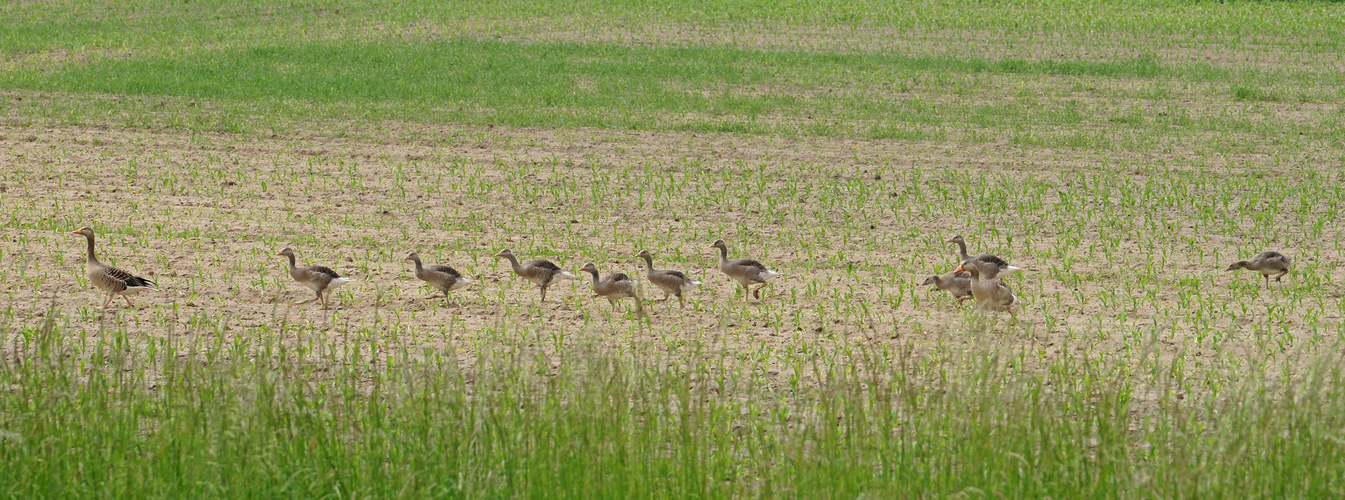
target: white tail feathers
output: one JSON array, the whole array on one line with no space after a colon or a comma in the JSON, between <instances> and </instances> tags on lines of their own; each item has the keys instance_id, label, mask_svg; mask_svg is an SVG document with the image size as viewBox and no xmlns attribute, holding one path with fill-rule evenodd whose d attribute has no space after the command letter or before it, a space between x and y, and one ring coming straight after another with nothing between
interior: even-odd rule
<instances>
[{"instance_id":1,"label":"white tail feathers","mask_svg":"<svg viewBox=\"0 0 1345 500\"><path fill-rule=\"evenodd\" d=\"M328 285L327 289L334 289L351 282L354 282L355 280L345 277L340 277L332 280Z\"/></svg>"},{"instance_id":2,"label":"white tail feathers","mask_svg":"<svg viewBox=\"0 0 1345 500\"><path fill-rule=\"evenodd\" d=\"M761 275L762 281L767 281L774 277L779 275L781 273L771 270L765 270Z\"/></svg>"},{"instance_id":3,"label":"white tail feathers","mask_svg":"<svg viewBox=\"0 0 1345 500\"><path fill-rule=\"evenodd\" d=\"M575 279L578 277L577 276L567 271L560 271L559 276L563 277L564 278Z\"/></svg>"}]
</instances>

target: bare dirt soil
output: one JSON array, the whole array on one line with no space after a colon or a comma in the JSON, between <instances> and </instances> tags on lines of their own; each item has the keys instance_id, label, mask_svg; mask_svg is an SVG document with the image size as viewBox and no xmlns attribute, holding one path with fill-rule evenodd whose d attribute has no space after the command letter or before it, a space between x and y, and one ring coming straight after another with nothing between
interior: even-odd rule
<instances>
[{"instance_id":1,"label":"bare dirt soil","mask_svg":"<svg viewBox=\"0 0 1345 500\"><path fill-rule=\"evenodd\" d=\"M1095 217L1050 216L1058 205L1000 218L1000 228L977 216L977 202L958 207L903 197L913 170L924 171L923 190L972 181L1019 190L1047 184L1060 190L1097 175L1119 175L1140 184L1167 174L1132 166L1156 163L1197 175L1203 169L1285 175L1303 168L1260 153L1202 159L1200 168L1179 151L1125 159L1078 151L1032 150L1001 144L955 146L887 141L756 138L712 134L438 127L388 123L388 128L417 127L434 140L410 141L326 138L319 129L267 137L90 128L0 128L0 210L10 220L0 241L0 281L14 326L35 329L53 314L76 335L122 330L140 342L174 336L207 342L239 335L283 335L287 344L315 338L334 346L375 337L425 349L454 351L468 364L478 350L505 345L546 350L596 338L617 350L674 348L698 343L730 353L780 378L783 360L821 345L903 349L940 357L970 344L1046 361L1071 353L1122 364L1147 357L1210 364L1275 355L1296 356L1341 330L1339 225L1331 224L1324 242L1284 236L1318 281L1296 274L1269 290L1261 290L1259 276L1227 273L1220 268L1247 251L1251 238L1190 233L1189 214L1169 212L1175 232L1209 251L1174 248L1158 270L1144 270L1154 251L1127 237L1114 260L1103 259L1096 240L1064 245L1069 220L1095 225ZM584 280L561 282L541 304L536 290L490 256L509 247L524 258L549 258L572 272L589 260L605 271L641 275L634 253L648 247L660 267L683 270L705 283L682 310L673 302L650 305L647 322L594 298ZM1017 323L984 321L938 292L915 285L929 275L948 271L957 264L948 237L963 233L976 251L995 251L1027 270L1010 282L1024 303ZM85 224L99 231L101 259L158 281L160 289L100 311L104 295L83 282L84 241L69 232ZM335 294L333 309L289 304L312 294L287 276L276 252L287 245L297 249L301 263L327 265L358 281ZM728 239L734 257L754 257L782 273L762 300L743 301L734 284L716 270L711 240ZM401 258L416 248L428 263L445 263L483 281L482 287L455 294L456 304L432 299ZM678 196L660 195L655 179L682 179L698 168L694 179L721 178L724 185L687 188ZM1193 317L1203 302L1238 311L1204 319ZM25 348L12 336L4 354L18 357ZM1049 225L1024 239L1024 224ZM812 194L798 194L797 183L813 185Z\"/></svg>"}]
</instances>

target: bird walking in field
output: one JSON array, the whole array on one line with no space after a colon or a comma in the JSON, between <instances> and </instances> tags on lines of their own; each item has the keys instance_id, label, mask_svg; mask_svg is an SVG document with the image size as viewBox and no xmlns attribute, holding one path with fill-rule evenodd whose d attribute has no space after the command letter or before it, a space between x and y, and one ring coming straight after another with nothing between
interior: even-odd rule
<instances>
[{"instance_id":1,"label":"bird walking in field","mask_svg":"<svg viewBox=\"0 0 1345 500\"><path fill-rule=\"evenodd\" d=\"M741 284L744 288L744 301L748 299L749 292L753 292L754 296L759 299L761 290L770 279L780 274L769 269L763 264L755 260L747 259L730 260L727 256L727 244L721 239L714 242L711 246L720 250L720 258L718 269L726 275ZM750 289L752 285L759 285L754 291Z\"/></svg>"},{"instance_id":2,"label":"bird walking in field","mask_svg":"<svg viewBox=\"0 0 1345 500\"><path fill-rule=\"evenodd\" d=\"M451 266L443 265L434 265L424 266L417 252L412 252L404 260L414 263L414 272L416 277L442 292L447 306L450 291L463 288L477 282L464 276ZM430 299L439 298L433 295Z\"/></svg>"},{"instance_id":3,"label":"bird walking in field","mask_svg":"<svg viewBox=\"0 0 1345 500\"><path fill-rule=\"evenodd\" d=\"M950 272L942 275L936 275L930 276L919 285L923 286L934 285L937 289L949 292L957 300L959 304L973 297L971 286L972 280L970 273L964 272Z\"/></svg>"},{"instance_id":4,"label":"bird walking in field","mask_svg":"<svg viewBox=\"0 0 1345 500\"><path fill-rule=\"evenodd\" d=\"M655 269L652 263L652 255L647 250L643 250L637 255L646 262L646 276L648 280L663 291L665 295L660 302L669 300L672 296L676 296L679 302L679 306L684 307L683 294L695 289L703 283L690 278L680 271Z\"/></svg>"},{"instance_id":5,"label":"bird walking in field","mask_svg":"<svg viewBox=\"0 0 1345 500\"><path fill-rule=\"evenodd\" d=\"M1002 275L1006 276L1015 273L1019 272L1023 269L1011 265L1005 260L995 255L987 253L982 253L974 256L967 254L966 243L962 236L958 235L946 242L958 245L960 262L965 262L971 260L978 261L988 265L982 265L978 267L981 269L981 277L987 279L993 279Z\"/></svg>"},{"instance_id":6,"label":"bird walking in field","mask_svg":"<svg viewBox=\"0 0 1345 500\"><path fill-rule=\"evenodd\" d=\"M512 269L515 274L538 285L540 289L541 301L545 303L547 288L562 278L574 279L575 275L563 270L555 264L549 261L541 259L531 260L521 263L510 249L504 249L497 253L494 257L507 259L510 263Z\"/></svg>"},{"instance_id":7,"label":"bird walking in field","mask_svg":"<svg viewBox=\"0 0 1345 500\"><path fill-rule=\"evenodd\" d=\"M585 264L579 271L589 273L592 277L592 289L597 297L606 298L615 310L618 299L633 298L635 301L637 314L643 314L642 303L639 288L639 283L624 273L611 273L599 279L599 271L595 264L590 262Z\"/></svg>"},{"instance_id":8,"label":"bird walking in field","mask_svg":"<svg viewBox=\"0 0 1345 500\"><path fill-rule=\"evenodd\" d=\"M296 281L312 289L315 293L315 298L303 301L296 301L291 304L298 305L320 300L324 309L328 307L327 299L331 291L355 280L343 277L333 269L323 266L296 267L296 256L294 251L287 246L276 255L288 258L288 270L291 277Z\"/></svg>"},{"instance_id":9,"label":"bird walking in field","mask_svg":"<svg viewBox=\"0 0 1345 500\"><path fill-rule=\"evenodd\" d=\"M136 276L124 270L101 263L95 256L95 235L91 227L84 227L71 233L84 236L87 240L86 276L90 283L99 289L108 293L108 297L101 308L106 309L115 296L122 296L129 307L134 307L128 296L148 290L158 289L154 281Z\"/></svg>"},{"instance_id":10,"label":"bird walking in field","mask_svg":"<svg viewBox=\"0 0 1345 500\"><path fill-rule=\"evenodd\" d=\"M984 311L1008 312L1016 319L1014 308L1018 301L1008 286L1000 279L982 279L984 269L994 265L976 260L967 260L954 272L959 273L965 271L970 274L972 295L977 302L978 308Z\"/></svg>"},{"instance_id":11,"label":"bird walking in field","mask_svg":"<svg viewBox=\"0 0 1345 500\"><path fill-rule=\"evenodd\" d=\"M1288 274L1293 261L1291 257L1275 251L1264 251L1250 259L1234 262L1225 270L1230 271L1242 269L1258 271L1264 276L1266 287L1269 288L1271 275L1275 276L1275 281L1280 282L1283 277Z\"/></svg>"}]
</instances>

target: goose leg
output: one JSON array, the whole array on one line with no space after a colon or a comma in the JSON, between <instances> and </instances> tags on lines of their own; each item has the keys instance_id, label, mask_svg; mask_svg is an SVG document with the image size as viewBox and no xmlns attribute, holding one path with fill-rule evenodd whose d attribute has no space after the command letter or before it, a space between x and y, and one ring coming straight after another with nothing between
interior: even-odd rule
<instances>
[{"instance_id":1,"label":"goose leg","mask_svg":"<svg viewBox=\"0 0 1345 500\"><path fill-rule=\"evenodd\" d=\"M128 307L134 307L130 300L129 302L129 297L125 295L122 295L123 299L125 300L128 305Z\"/></svg>"},{"instance_id":2,"label":"goose leg","mask_svg":"<svg viewBox=\"0 0 1345 500\"><path fill-rule=\"evenodd\" d=\"M545 302L546 298L547 287L545 285L540 288L541 302Z\"/></svg>"},{"instance_id":3,"label":"goose leg","mask_svg":"<svg viewBox=\"0 0 1345 500\"><path fill-rule=\"evenodd\" d=\"M761 293L762 289L767 285L763 283L763 284L759 285L754 292L754 297L758 299L758 300L761 299Z\"/></svg>"},{"instance_id":4,"label":"goose leg","mask_svg":"<svg viewBox=\"0 0 1345 500\"><path fill-rule=\"evenodd\" d=\"M685 306L684 299L683 295L679 293L678 295L677 293L677 298L679 303L679 307L682 308L686 307Z\"/></svg>"},{"instance_id":5,"label":"goose leg","mask_svg":"<svg viewBox=\"0 0 1345 500\"><path fill-rule=\"evenodd\" d=\"M114 295L110 293L102 307L103 309L107 309L107 308L114 297Z\"/></svg>"}]
</instances>

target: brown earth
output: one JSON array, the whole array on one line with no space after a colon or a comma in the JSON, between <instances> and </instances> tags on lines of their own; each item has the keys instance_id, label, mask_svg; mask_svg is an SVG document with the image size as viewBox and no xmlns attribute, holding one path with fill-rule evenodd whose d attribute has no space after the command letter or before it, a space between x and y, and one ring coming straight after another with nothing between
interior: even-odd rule
<instances>
[{"instance_id":1,"label":"brown earth","mask_svg":"<svg viewBox=\"0 0 1345 500\"><path fill-rule=\"evenodd\" d=\"M456 355L469 366L479 350L503 346L550 350L593 339L621 352L671 351L694 344L725 353L782 381L800 359L859 346L940 357L971 347L996 349L1041 369L1071 354L1103 366L1170 367L1179 359L1191 370L1275 371L1330 347L1343 332L1341 225L1331 218L1341 194L1314 192L1334 178L1303 178L1315 161L1287 162L1261 152L1205 158L1181 151L1141 155L1023 148L1002 144L968 146L892 141L759 138L717 134L443 127L391 123L385 140L331 138L321 128L268 137L91 128L0 127L0 211L9 218L0 242L0 284L8 300L10 336L0 340L6 357L30 352L18 332L56 316L72 337L122 330L142 344L169 337L208 342L222 337L280 335L286 343L348 344L373 338ZM646 323L593 297L583 280L560 283L541 304L536 290L490 256L506 246L525 258L548 258L572 271L591 260L605 271L640 275L634 253L648 247L660 267L683 270L706 283L685 308L655 303ZM956 264L947 237L963 233L976 251L996 251L1027 271L1009 282L1024 303L1015 323L982 321L967 307L915 284ZM103 260L158 281L160 288L100 312L104 295L83 283L83 241L69 232L83 225L95 227ZM358 281L335 294L335 308L289 305L311 293L287 277L276 251L292 245L304 263L327 265ZM711 240L728 239L734 257L755 257L782 273L762 299L745 301L715 268ZM1277 221L1258 221L1252 213L1209 212L1201 199L1221 196L1220 178L1258 173L1280 182L1285 198L1252 192L1221 207L1278 203ZM447 263L484 282L482 287L455 294L456 305L431 299L401 258L416 248L428 262ZM1264 246L1297 255L1300 270L1267 291L1254 274L1221 271L1236 256L1246 257ZM1175 185L1183 200L1132 194L1139 206L1124 208L1122 188ZM424 141L398 141L412 127ZM945 192L971 185L965 200ZM1113 227L1116 219L1133 219L1135 226Z\"/></svg>"}]
</instances>

